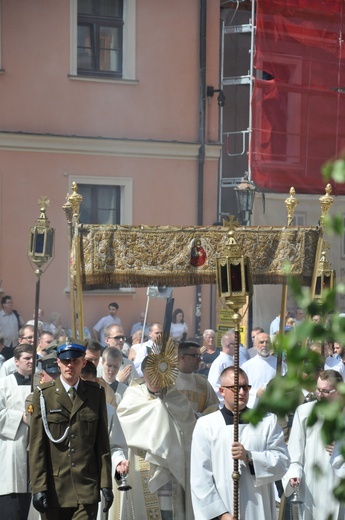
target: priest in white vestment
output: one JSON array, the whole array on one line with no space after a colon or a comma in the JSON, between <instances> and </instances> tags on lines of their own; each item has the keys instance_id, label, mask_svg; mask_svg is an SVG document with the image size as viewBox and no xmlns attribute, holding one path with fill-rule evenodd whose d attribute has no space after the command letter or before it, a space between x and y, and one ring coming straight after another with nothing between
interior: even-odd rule
<instances>
[{"instance_id":1,"label":"priest in white vestment","mask_svg":"<svg viewBox=\"0 0 345 520\"><path fill-rule=\"evenodd\" d=\"M274 482L282 478L289 466L289 457L283 434L274 414L267 414L256 427L241 420L241 413L246 410L250 386L245 372L239 368L239 442L233 443L234 378L234 367L228 367L222 372L220 390L224 399L224 407L218 411L198 419L193 435L191 465L191 486L194 515L197 520L210 520L216 518L223 520L233 520L233 459L238 459L241 476L239 483L239 519L244 520L275 520L276 516Z\"/></svg>"},{"instance_id":2,"label":"priest in white vestment","mask_svg":"<svg viewBox=\"0 0 345 520\"><path fill-rule=\"evenodd\" d=\"M333 490L339 480L331 464L331 457L333 450L333 446L325 446L321 436L321 430L323 422L321 418L311 427L307 427L307 421L316 401L312 401L301 405L296 410L289 439L288 447L291 459L291 465L283 480L283 484L286 496L290 496L298 483L299 487L299 495L304 504L303 520L325 520L329 518L333 520L345 520L344 510L333 495ZM330 401L339 399L339 394L336 388L337 384L342 383L342 377L337 371L331 370L320 371L317 382L316 395L319 400Z\"/></svg>"},{"instance_id":3,"label":"priest in white vestment","mask_svg":"<svg viewBox=\"0 0 345 520\"><path fill-rule=\"evenodd\" d=\"M167 518L174 520L193 520L190 492L190 450L192 434L196 419L192 408L187 398L173 386L168 387L165 392L161 393L156 385L150 382L145 367L147 360L155 355L151 354L144 361L142 365L145 383L137 386L130 386L126 392L117 410L118 416L129 448L130 458L130 469L128 482L132 487L134 515L135 520L163 520Z\"/></svg>"}]
</instances>

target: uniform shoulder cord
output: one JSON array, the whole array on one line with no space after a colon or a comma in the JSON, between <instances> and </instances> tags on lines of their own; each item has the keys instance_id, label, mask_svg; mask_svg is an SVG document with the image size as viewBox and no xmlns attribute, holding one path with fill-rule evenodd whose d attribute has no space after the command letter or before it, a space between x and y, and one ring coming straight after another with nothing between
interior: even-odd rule
<instances>
[{"instance_id":1,"label":"uniform shoulder cord","mask_svg":"<svg viewBox=\"0 0 345 520\"><path fill-rule=\"evenodd\" d=\"M43 424L47 437L49 438L51 442L56 443L58 444L63 442L66 438L68 434L70 427L68 426L65 431L63 435L58 439L54 439L49 429L48 421L47 420L45 402L44 398L43 391L38 385L37 387L40 393L40 403L42 419Z\"/></svg>"}]
</instances>

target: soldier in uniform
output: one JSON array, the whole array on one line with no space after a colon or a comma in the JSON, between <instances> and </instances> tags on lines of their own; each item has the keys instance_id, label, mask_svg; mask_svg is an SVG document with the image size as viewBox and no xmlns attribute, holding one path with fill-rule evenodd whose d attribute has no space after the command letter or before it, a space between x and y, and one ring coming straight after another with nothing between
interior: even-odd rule
<instances>
[{"instance_id":1,"label":"soldier in uniform","mask_svg":"<svg viewBox=\"0 0 345 520\"><path fill-rule=\"evenodd\" d=\"M78 340L68 339L57 347L57 361L61 374L55 381L44 383L36 387L33 398L30 437L30 466L33 497L33 505L42 515L42 520L96 519L101 490L105 500L105 513L110 507L113 500L111 470L111 461L104 390L100 385L80 379L80 373L85 363L85 347Z\"/></svg>"}]
</instances>

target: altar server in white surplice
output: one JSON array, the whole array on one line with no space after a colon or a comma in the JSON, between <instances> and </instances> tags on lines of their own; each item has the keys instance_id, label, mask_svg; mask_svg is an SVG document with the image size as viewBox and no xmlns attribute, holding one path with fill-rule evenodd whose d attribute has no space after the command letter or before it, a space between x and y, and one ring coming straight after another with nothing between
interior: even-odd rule
<instances>
[{"instance_id":1,"label":"altar server in white surplice","mask_svg":"<svg viewBox=\"0 0 345 520\"><path fill-rule=\"evenodd\" d=\"M325 520L329 518L333 520L345 520L345 511L333 495L333 490L339 481L337 474L342 477L341 465L332 467L333 458L338 462L336 455L332 458L333 446L324 444L321 435L321 430L323 422L321 417L311 428L307 426L309 416L317 401L312 401L299 406L295 413L288 444L292 464L283 479L283 485L287 496L291 495L298 483L300 498L304 503L304 509L303 520ZM335 370L320 371L317 382L316 395L319 400L331 402L340 398L336 386L343 381L341 375ZM334 471L335 467L339 471Z\"/></svg>"},{"instance_id":2,"label":"altar server in white surplice","mask_svg":"<svg viewBox=\"0 0 345 520\"><path fill-rule=\"evenodd\" d=\"M221 410L200 418L195 426L192 443L191 470L191 486L194 515L197 520L208 520L216 518L223 520L232 520L233 516L233 459L238 459L241 476L239 486L239 507L241 519L256 520L272 520L276 518L274 482L282 478L289 466L289 457L283 434L275 415L267 414L256 427L246 423L241 418L242 412L246 410L249 392L248 380L244 371L239 368L239 408L240 414L239 423L239 442L233 443L234 378L234 367L228 367L222 372L220 391L224 398L224 406Z\"/></svg>"}]
</instances>

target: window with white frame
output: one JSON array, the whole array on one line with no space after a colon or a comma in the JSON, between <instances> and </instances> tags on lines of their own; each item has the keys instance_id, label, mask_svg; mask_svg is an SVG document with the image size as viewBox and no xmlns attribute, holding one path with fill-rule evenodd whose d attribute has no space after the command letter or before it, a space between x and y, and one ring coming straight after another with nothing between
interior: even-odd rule
<instances>
[{"instance_id":1,"label":"window with white frame","mask_svg":"<svg viewBox=\"0 0 345 520\"><path fill-rule=\"evenodd\" d=\"M80 222L84 224L104 224L113 225L120 224L121 204L121 190L119 186L100 185L88 184L81 184L78 191L83 198L80 209Z\"/></svg>"},{"instance_id":2,"label":"window with white frame","mask_svg":"<svg viewBox=\"0 0 345 520\"><path fill-rule=\"evenodd\" d=\"M122 76L123 17L123 0L78 0L78 15L77 68L78 74L89 74Z\"/></svg>"},{"instance_id":3,"label":"window with white frame","mask_svg":"<svg viewBox=\"0 0 345 520\"><path fill-rule=\"evenodd\" d=\"M69 179L70 189L73 182L77 184L78 188L77 192L83 196L83 198L80 208L80 222L86 224L114 224L132 225L133 196L132 178L110 177L88 176L71 175ZM133 289L123 288L119 284L115 289L121 293L128 293L133 292ZM90 291L90 294L96 294L96 292L103 294L107 289L96 291ZM68 277L66 292L70 292L70 280ZM114 292L114 287L110 290Z\"/></svg>"},{"instance_id":4,"label":"window with white frame","mask_svg":"<svg viewBox=\"0 0 345 520\"><path fill-rule=\"evenodd\" d=\"M123 224L132 225L132 178L108 177L102 177L70 176L70 184L76 182L78 189L78 193L82 195L83 199L80 208L80 222L84 224L103 224L110 225Z\"/></svg>"},{"instance_id":5,"label":"window with white frame","mask_svg":"<svg viewBox=\"0 0 345 520\"><path fill-rule=\"evenodd\" d=\"M75 79L104 80L135 80L136 18L136 0L70 0L71 25L70 76Z\"/></svg>"}]
</instances>

